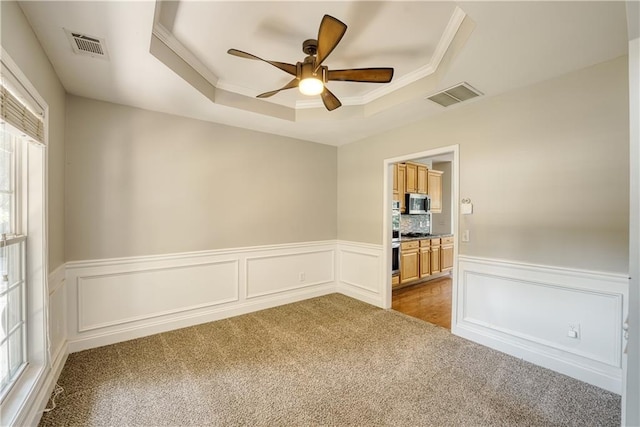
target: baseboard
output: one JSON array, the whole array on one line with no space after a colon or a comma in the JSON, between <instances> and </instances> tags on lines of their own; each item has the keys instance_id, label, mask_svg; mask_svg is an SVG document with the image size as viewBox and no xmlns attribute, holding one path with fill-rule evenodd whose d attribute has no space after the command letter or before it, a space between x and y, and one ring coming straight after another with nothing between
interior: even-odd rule
<instances>
[{"instance_id":1,"label":"baseboard","mask_svg":"<svg viewBox=\"0 0 640 427\"><path fill-rule=\"evenodd\" d=\"M619 394L622 386L622 322L626 315L626 303L628 292L628 278L623 275L527 264L509 261L464 256L458 258L457 303L452 329L454 334ZM578 338L568 336L569 325L578 326Z\"/></svg>"},{"instance_id":2,"label":"baseboard","mask_svg":"<svg viewBox=\"0 0 640 427\"><path fill-rule=\"evenodd\" d=\"M384 307L384 295L387 283L382 279L389 276L383 272L386 264L382 262L382 245L377 245L346 241L338 241L336 254L338 274L337 281L337 289L340 293L379 307Z\"/></svg>"},{"instance_id":3,"label":"baseboard","mask_svg":"<svg viewBox=\"0 0 640 427\"><path fill-rule=\"evenodd\" d=\"M67 291L68 350L74 352L264 309L326 294L336 292L335 253L335 241L313 242L185 253L156 256L73 262L67 263L66 273Z\"/></svg>"}]
</instances>

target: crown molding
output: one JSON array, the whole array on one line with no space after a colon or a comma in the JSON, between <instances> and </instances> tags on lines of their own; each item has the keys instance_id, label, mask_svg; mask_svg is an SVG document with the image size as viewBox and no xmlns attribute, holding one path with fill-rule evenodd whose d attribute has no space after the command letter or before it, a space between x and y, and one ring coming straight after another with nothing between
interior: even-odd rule
<instances>
[{"instance_id":1,"label":"crown molding","mask_svg":"<svg viewBox=\"0 0 640 427\"><path fill-rule=\"evenodd\" d=\"M156 13L152 30L152 34L156 37L205 79L214 86L217 87L218 85L219 78L186 47L159 21L159 13ZM160 7L161 2L159 0L156 4L156 8Z\"/></svg>"}]
</instances>

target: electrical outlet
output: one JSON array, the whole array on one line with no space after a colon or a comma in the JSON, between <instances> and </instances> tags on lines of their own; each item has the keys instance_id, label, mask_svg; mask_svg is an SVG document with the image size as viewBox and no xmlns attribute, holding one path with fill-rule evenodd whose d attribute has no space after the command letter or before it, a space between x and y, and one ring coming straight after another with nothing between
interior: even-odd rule
<instances>
[{"instance_id":1,"label":"electrical outlet","mask_svg":"<svg viewBox=\"0 0 640 427\"><path fill-rule=\"evenodd\" d=\"M299 280L300 282L304 282L306 277L305 273L304 272L300 272L299 275Z\"/></svg>"},{"instance_id":2,"label":"electrical outlet","mask_svg":"<svg viewBox=\"0 0 640 427\"><path fill-rule=\"evenodd\" d=\"M581 334L580 333L580 324L578 323L569 323L568 328L567 336L574 339L580 339Z\"/></svg>"}]
</instances>

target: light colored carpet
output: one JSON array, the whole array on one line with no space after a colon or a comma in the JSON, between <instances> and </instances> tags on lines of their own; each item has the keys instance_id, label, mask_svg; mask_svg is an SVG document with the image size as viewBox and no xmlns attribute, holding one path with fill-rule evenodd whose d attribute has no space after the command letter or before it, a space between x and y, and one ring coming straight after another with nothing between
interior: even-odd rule
<instances>
[{"instance_id":1,"label":"light colored carpet","mask_svg":"<svg viewBox=\"0 0 640 427\"><path fill-rule=\"evenodd\" d=\"M334 294L259 312L81 352L70 355L59 380L66 391L56 399L58 408L42 417L41 426L163 426L240 426L426 426L535 425L620 426L620 396L453 336L444 329L393 311L382 310L338 294Z\"/></svg>"}]
</instances>

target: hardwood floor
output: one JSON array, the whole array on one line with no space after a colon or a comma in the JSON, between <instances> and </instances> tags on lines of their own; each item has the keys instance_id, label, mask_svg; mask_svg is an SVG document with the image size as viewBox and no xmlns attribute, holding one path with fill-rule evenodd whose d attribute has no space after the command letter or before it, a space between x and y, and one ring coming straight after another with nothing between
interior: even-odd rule
<instances>
[{"instance_id":1,"label":"hardwood floor","mask_svg":"<svg viewBox=\"0 0 640 427\"><path fill-rule=\"evenodd\" d=\"M399 311L410 316L415 317L451 330L451 295L452 281L450 276L440 278L392 291L392 309Z\"/></svg>"}]
</instances>

